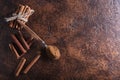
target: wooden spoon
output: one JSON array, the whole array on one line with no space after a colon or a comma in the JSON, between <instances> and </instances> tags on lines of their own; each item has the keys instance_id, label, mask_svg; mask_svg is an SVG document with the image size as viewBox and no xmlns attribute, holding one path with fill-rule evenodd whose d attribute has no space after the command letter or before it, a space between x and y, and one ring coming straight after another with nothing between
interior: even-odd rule
<instances>
[{"instance_id":1,"label":"wooden spoon","mask_svg":"<svg viewBox=\"0 0 120 80\"><path fill-rule=\"evenodd\" d=\"M19 20L18 19L18 23L22 26L23 26L24 29L34 38L42 42L43 45L44 43L44 47L45 46L48 57L49 57L55 60L58 60L60 57L61 56L60 53L59 49L55 46L51 45L47 45L44 41L43 39L42 39L33 31L26 25Z\"/></svg>"}]
</instances>

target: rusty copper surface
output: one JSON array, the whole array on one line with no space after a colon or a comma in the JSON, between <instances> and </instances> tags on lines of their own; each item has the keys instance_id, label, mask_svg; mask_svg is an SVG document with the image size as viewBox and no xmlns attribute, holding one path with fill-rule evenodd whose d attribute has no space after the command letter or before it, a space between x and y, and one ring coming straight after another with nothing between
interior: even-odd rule
<instances>
[{"instance_id":1,"label":"rusty copper surface","mask_svg":"<svg viewBox=\"0 0 120 80\"><path fill-rule=\"evenodd\" d=\"M0 80L120 80L120 0L0 0ZM11 40L9 35L12 30L8 27L7 23L4 21L4 17L8 16L17 9L17 4L26 4L28 5L35 10L35 13L30 17L28 22L27 25L32 29L40 36L45 40L47 44L49 44L57 46L60 50L61 54L61 58L56 61L48 59L44 53L39 60L26 75L22 74L21 73L19 77L14 77L14 71L17 66L18 62L19 62L11 52L8 45L9 44ZM25 66L29 63L36 54L36 43L32 46L28 53L24 56L27 60Z\"/></svg>"}]
</instances>

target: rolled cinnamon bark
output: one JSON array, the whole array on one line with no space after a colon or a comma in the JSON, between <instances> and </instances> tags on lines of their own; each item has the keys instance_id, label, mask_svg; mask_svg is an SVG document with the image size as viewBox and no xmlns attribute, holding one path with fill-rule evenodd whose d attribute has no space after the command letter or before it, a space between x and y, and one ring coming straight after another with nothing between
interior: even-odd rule
<instances>
[{"instance_id":1,"label":"rolled cinnamon bark","mask_svg":"<svg viewBox=\"0 0 120 80\"><path fill-rule=\"evenodd\" d=\"M16 14L23 14L25 6L21 5L19 5L20 9L19 10ZM18 24L15 20L15 23L14 28L19 29L20 29Z\"/></svg>"},{"instance_id":2,"label":"rolled cinnamon bark","mask_svg":"<svg viewBox=\"0 0 120 80\"><path fill-rule=\"evenodd\" d=\"M10 21L9 24L10 27L13 28L16 26L13 24L17 24L16 23L15 19L14 21ZM15 12L15 14L18 14L20 10L20 5Z\"/></svg>"},{"instance_id":3,"label":"rolled cinnamon bark","mask_svg":"<svg viewBox=\"0 0 120 80\"><path fill-rule=\"evenodd\" d=\"M26 59L24 58L22 58L19 63L16 69L15 74L16 77L19 76L20 73L26 61Z\"/></svg>"},{"instance_id":4,"label":"rolled cinnamon bark","mask_svg":"<svg viewBox=\"0 0 120 80\"><path fill-rule=\"evenodd\" d=\"M20 56L17 51L13 45L14 44L9 44L10 50L11 48L12 54L13 52L18 60L20 57Z\"/></svg>"},{"instance_id":5,"label":"rolled cinnamon bark","mask_svg":"<svg viewBox=\"0 0 120 80\"><path fill-rule=\"evenodd\" d=\"M20 39L23 46L27 51L28 49L29 51L30 47L24 38L21 32L19 30Z\"/></svg>"},{"instance_id":6,"label":"rolled cinnamon bark","mask_svg":"<svg viewBox=\"0 0 120 80\"><path fill-rule=\"evenodd\" d=\"M24 8L24 6L23 5L19 5L19 6L15 12L15 14L21 14ZM10 21L10 24L9 24L11 28L18 28L18 23L14 20L15 21Z\"/></svg>"},{"instance_id":7,"label":"rolled cinnamon bark","mask_svg":"<svg viewBox=\"0 0 120 80\"><path fill-rule=\"evenodd\" d=\"M28 20L29 16L30 18L31 12L31 8L28 6L26 10L24 18Z\"/></svg>"},{"instance_id":8,"label":"rolled cinnamon bark","mask_svg":"<svg viewBox=\"0 0 120 80\"><path fill-rule=\"evenodd\" d=\"M11 34L11 36L16 45L18 46L22 53L26 53L27 52L23 47L19 41L14 34Z\"/></svg>"},{"instance_id":9,"label":"rolled cinnamon bark","mask_svg":"<svg viewBox=\"0 0 120 80\"><path fill-rule=\"evenodd\" d=\"M26 74L31 68L38 60L40 58L40 54L38 54L31 62L25 69L23 73Z\"/></svg>"},{"instance_id":10,"label":"rolled cinnamon bark","mask_svg":"<svg viewBox=\"0 0 120 80\"><path fill-rule=\"evenodd\" d=\"M22 15L24 15L28 7L29 6L25 5L23 11L22 10Z\"/></svg>"}]
</instances>

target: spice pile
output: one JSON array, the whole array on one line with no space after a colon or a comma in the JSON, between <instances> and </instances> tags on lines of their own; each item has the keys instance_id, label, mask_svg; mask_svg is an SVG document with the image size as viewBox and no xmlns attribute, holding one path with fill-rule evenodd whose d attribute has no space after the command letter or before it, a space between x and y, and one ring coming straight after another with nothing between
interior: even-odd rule
<instances>
[{"instance_id":1,"label":"spice pile","mask_svg":"<svg viewBox=\"0 0 120 80\"><path fill-rule=\"evenodd\" d=\"M41 41L41 42L44 46L47 53L46 55L50 58L56 60L58 60L60 57L60 53L59 49L55 46L51 45L47 45L44 40L43 40L33 31L24 23L28 22L29 17L34 13L34 10L29 7L30 6L24 5L26 6L22 5L19 5L17 10L16 10L14 14L12 14L12 17L6 18L5 18L8 23L9 21L9 25L12 29L16 29L17 31L15 34L14 32L10 34L11 38L12 38L12 42L9 45L10 48L12 52L13 53L15 54L17 59L15 60L20 59L20 61L17 68L16 67L15 76L19 76L20 73L26 61L27 61L25 57L24 59L24 56L30 48L30 47L32 44L33 39L35 39L39 41ZM37 56L36 54L36 56L27 66L24 70L23 73L26 74L39 59L40 58L40 54L39 52ZM27 32L31 35L31 36L29 40L25 40L24 35L22 32L23 27L26 31ZM38 52L37 50L36 52Z\"/></svg>"}]
</instances>

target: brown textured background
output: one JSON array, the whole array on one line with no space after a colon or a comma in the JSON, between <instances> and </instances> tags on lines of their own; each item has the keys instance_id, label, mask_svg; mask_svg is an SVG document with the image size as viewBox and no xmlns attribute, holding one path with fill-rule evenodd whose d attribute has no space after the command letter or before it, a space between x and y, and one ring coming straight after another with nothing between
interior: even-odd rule
<instances>
[{"instance_id":1,"label":"brown textured background","mask_svg":"<svg viewBox=\"0 0 120 80\"><path fill-rule=\"evenodd\" d=\"M0 80L120 80L120 0L0 0ZM10 31L7 24L4 22L3 18L10 15L10 14L16 10L18 4L26 4L28 5L35 10L35 12L30 18L28 23L27 24L49 44L51 44L55 45L60 49L61 53L61 59L57 61L54 61L50 60L44 56L42 56L35 66L31 69L27 75L22 74L17 78L14 77L14 72L19 60L16 60L14 54L11 53L9 49L8 44L10 42L10 38L9 35ZM26 66L35 55L35 49L34 51L35 46L31 47L33 48L24 56L28 59Z\"/></svg>"}]
</instances>

